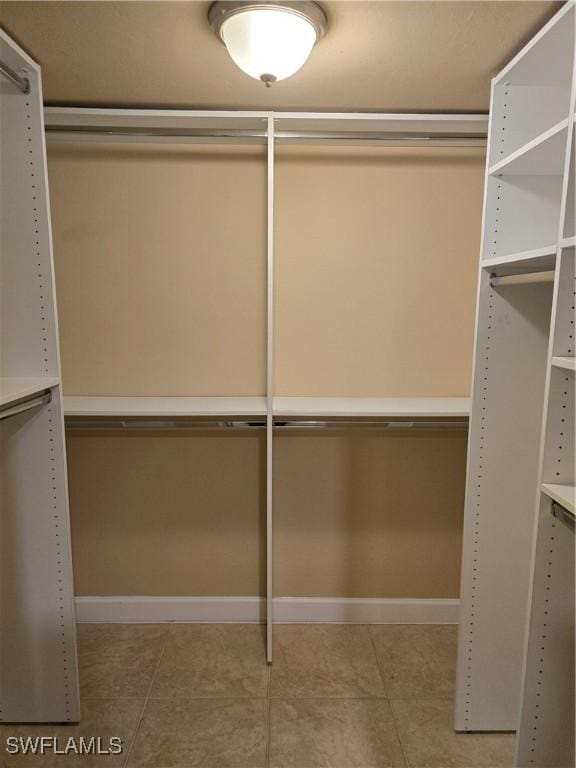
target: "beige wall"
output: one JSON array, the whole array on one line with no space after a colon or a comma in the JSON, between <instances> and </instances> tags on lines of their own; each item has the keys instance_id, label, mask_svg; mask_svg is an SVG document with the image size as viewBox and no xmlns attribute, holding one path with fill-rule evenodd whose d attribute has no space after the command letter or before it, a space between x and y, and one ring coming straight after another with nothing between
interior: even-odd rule
<instances>
[{"instance_id":1,"label":"beige wall","mask_svg":"<svg viewBox=\"0 0 576 768\"><path fill-rule=\"evenodd\" d=\"M49 159L64 385L66 394L165 395L256 395L264 392L265 336L265 163L259 148L91 146L51 145ZM322 150L282 149L277 162L277 394L374 396L467 395L469 389L483 166L481 151L384 149ZM263 591L263 448L260 437L226 434L68 432L68 447L74 563L77 594L254 595ZM276 443L276 594L287 596L449 597L458 595L466 433L289 434Z\"/></svg>"},{"instance_id":2,"label":"beige wall","mask_svg":"<svg viewBox=\"0 0 576 768\"><path fill-rule=\"evenodd\" d=\"M332 150L290 148L282 151L277 163L277 256L276 393L282 395L387 397L467 396L470 390L476 280L479 246L484 154L479 150L429 148L421 150L359 148Z\"/></svg>"},{"instance_id":3,"label":"beige wall","mask_svg":"<svg viewBox=\"0 0 576 768\"><path fill-rule=\"evenodd\" d=\"M68 395L256 395L265 392L265 161L259 148L74 145L50 145L49 162L64 385ZM277 166L276 287L276 393L280 395L355 396L456 396L469 394L483 175L483 151L461 149L284 149L279 153Z\"/></svg>"},{"instance_id":4,"label":"beige wall","mask_svg":"<svg viewBox=\"0 0 576 768\"><path fill-rule=\"evenodd\" d=\"M231 433L189 436L172 432L69 432L67 437L73 554L76 594L167 595L257 595L263 588L265 507L262 438Z\"/></svg>"},{"instance_id":5,"label":"beige wall","mask_svg":"<svg viewBox=\"0 0 576 768\"><path fill-rule=\"evenodd\" d=\"M69 476L76 594L89 595L256 595L264 591L264 448L262 438L235 434L114 433L68 432ZM313 436L291 434L276 441L275 590L279 596L413 597L454 597L458 595L465 460L465 433L377 433L324 433Z\"/></svg>"},{"instance_id":6,"label":"beige wall","mask_svg":"<svg viewBox=\"0 0 576 768\"><path fill-rule=\"evenodd\" d=\"M67 394L122 395L257 395L265 392L265 160L260 147L223 149L203 146L75 145L66 144L49 147L49 177L53 214L54 242L64 387Z\"/></svg>"}]
</instances>

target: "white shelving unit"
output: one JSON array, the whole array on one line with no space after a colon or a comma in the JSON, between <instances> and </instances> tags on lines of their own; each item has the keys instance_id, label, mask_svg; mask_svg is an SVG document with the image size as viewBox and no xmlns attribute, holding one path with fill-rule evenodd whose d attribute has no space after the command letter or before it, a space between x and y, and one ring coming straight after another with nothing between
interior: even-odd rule
<instances>
[{"instance_id":1,"label":"white shelving unit","mask_svg":"<svg viewBox=\"0 0 576 768\"><path fill-rule=\"evenodd\" d=\"M46 108L45 117L48 138L52 141L193 143L230 142L263 144L267 151L267 275L267 321L266 345L267 379L266 395L261 397L103 397L69 396L65 397L65 412L71 424L82 425L83 420L104 424L106 418L128 428L137 420L183 419L211 420L218 426L266 426L267 596L268 660L272 658L273 596L272 572L273 543L273 463L274 427L289 420L330 421L392 420L439 422L468 421L469 398L346 398L276 397L273 385L274 355L274 169L276 145L296 142L332 146L337 143L385 146L468 147L485 146L487 119L484 115L369 114L355 113L301 113L75 108Z\"/></svg>"},{"instance_id":2,"label":"white shelving unit","mask_svg":"<svg viewBox=\"0 0 576 768\"><path fill-rule=\"evenodd\" d=\"M0 722L77 722L80 716L76 661L76 646L60 372L53 274L40 69L10 38L0 31L0 278L0 484L2 491L0 514L0 628Z\"/></svg>"},{"instance_id":3,"label":"white shelving unit","mask_svg":"<svg viewBox=\"0 0 576 768\"><path fill-rule=\"evenodd\" d=\"M538 477L537 511L533 537L533 556L528 620L525 640L521 716L517 745L517 765L555 768L575 765L574 723L575 715L575 541L574 537L576 468L575 434L576 414L576 346L575 342L576 290L575 248L561 239L556 273L540 458ZM573 134L567 146L561 217L559 232L566 232L567 208L574 199ZM576 82L573 87L571 111L576 103Z\"/></svg>"},{"instance_id":4,"label":"white shelving unit","mask_svg":"<svg viewBox=\"0 0 576 768\"><path fill-rule=\"evenodd\" d=\"M557 340L552 351L551 337L560 311L569 323L567 311L556 298L570 290L566 264L569 252L561 247L562 238L572 234L561 226L561 211L566 209L568 164L567 157L572 141L575 6L570 1L493 81L479 281L473 391L470 428L462 575L455 726L458 731L513 731L519 727L522 677L522 660L534 547L533 527L541 495L541 483L572 484L574 479L539 475L542 424L547 410L548 392L573 392L574 374L551 361L575 355ZM522 750L519 765L561 765L565 763L532 762ZM553 282L539 274L552 272Z\"/></svg>"}]
</instances>

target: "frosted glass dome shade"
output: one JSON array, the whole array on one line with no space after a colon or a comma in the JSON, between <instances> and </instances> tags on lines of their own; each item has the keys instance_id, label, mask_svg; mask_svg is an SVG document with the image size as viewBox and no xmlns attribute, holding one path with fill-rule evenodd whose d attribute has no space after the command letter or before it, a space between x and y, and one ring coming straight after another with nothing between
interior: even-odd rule
<instances>
[{"instance_id":1,"label":"frosted glass dome shade","mask_svg":"<svg viewBox=\"0 0 576 768\"><path fill-rule=\"evenodd\" d=\"M303 16L280 8L256 8L252 7L231 16L223 22L220 34L233 60L246 74L267 84L290 77L304 65L317 39L317 33L312 23Z\"/></svg>"}]
</instances>

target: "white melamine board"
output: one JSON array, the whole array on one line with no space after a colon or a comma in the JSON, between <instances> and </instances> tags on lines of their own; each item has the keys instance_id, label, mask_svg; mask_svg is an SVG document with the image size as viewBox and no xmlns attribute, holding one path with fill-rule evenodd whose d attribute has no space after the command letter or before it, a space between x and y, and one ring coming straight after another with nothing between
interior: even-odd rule
<instances>
[{"instance_id":1,"label":"white melamine board","mask_svg":"<svg viewBox=\"0 0 576 768\"><path fill-rule=\"evenodd\" d=\"M572 66L574 50L574 29L575 17L574 2L570 1L538 32L497 76L494 81L495 85L557 86L561 84L570 89ZM566 103L566 112L569 110Z\"/></svg>"},{"instance_id":2,"label":"white melamine board","mask_svg":"<svg viewBox=\"0 0 576 768\"><path fill-rule=\"evenodd\" d=\"M561 175L564 169L566 141L567 137L568 119L565 118L558 123L508 156L498 162L489 168L489 174L493 176L536 175Z\"/></svg>"},{"instance_id":3,"label":"white melamine board","mask_svg":"<svg viewBox=\"0 0 576 768\"><path fill-rule=\"evenodd\" d=\"M85 417L159 416L172 417L201 417L262 416L266 415L266 399L261 397L112 397L64 396L64 411L66 416Z\"/></svg>"},{"instance_id":4,"label":"white melamine board","mask_svg":"<svg viewBox=\"0 0 576 768\"><path fill-rule=\"evenodd\" d=\"M84 129L97 128L129 128L157 130L195 130L202 131L253 130L266 131L268 112L258 111L140 109L95 108L73 107L46 107L45 112L45 120L47 128L80 128Z\"/></svg>"},{"instance_id":5,"label":"white melamine board","mask_svg":"<svg viewBox=\"0 0 576 768\"><path fill-rule=\"evenodd\" d=\"M60 375L41 86L39 67L0 30L0 60L31 83L28 95L0 76L0 295L0 397L2 406L52 388L52 402L0 420L0 486L2 490L0 513L0 625L3 633L0 648L0 722L72 722L80 719L75 639L75 626L64 439L59 380Z\"/></svg>"},{"instance_id":6,"label":"white melamine board","mask_svg":"<svg viewBox=\"0 0 576 768\"><path fill-rule=\"evenodd\" d=\"M487 115L414 114L364 113L324 113L274 112L276 131L283 132L330 133L335 132L363 134L368 138L370 134L389 133L419 133L429 136L437 134L486 136L488 121Z\"/></svg>"},{"instance_id":7,"label":"white melamine board","mask_svg":"<svg viewBox=\"0 0 576 768\"><path fill-rule=\"evenodd\" d=\"M546 483L542 485L542 491L546 496L555 501L574 514L575 513L576 497L576 490L575 486L566 485L560 484Z\"/></svg>"},{"instance_id":8,"label":"white melamine board","mask_svg":"<svg viewBox=\"0 0 576 768\"><path fill-rule=\"evenodd\" d=\"M469 443L462 576L462 596L457 675L456 730L515 730L518 724L523 647L531 556L531 523L538 486L539 440L543 414L545 381L552 298L552 284L540 284L491 288L489 274L481 271L475 362L475 373Z\"/></svg>"},{"instance_id":9,"label":"white melamine board","mask_svg":"<svg viewBox=\"0 0 576 768\"><path fill-rule=\"evenodd\" d=\"M564 241L570 241L574 246L576 229L576 181L575 177L576 169L576 132L572 126L572 139L570 143L570 154L567 179L565 180L566 184L566 198L563 229L563 236Z\"/></svg>"},{"instance_id":10,"label":"white melamine board","mask_svg":"<svg viewBox=\"0 0 576 768\"><path fill-rule=\"evenodd\" d=\"M54 377L47 377L43 378L0 378L0 406L6 406L14 402L33 395L41 393L45 390L55 386L59 383L58 379Z\"/></svg>"},{"instance_id":11,"label":"white melamine board","mask_svg":"<svg viewBox=\"0 0 576 768\"><path fill-rule=\"evenodd\" d=\"M576 312L576 266L574 249L561 249L559 269L560 273L558 289L553 346L553 355L562 358L573 358L576 354L575 326Z\"/></svg>"},{"instance_id":12,"label":"white melamine board","mask_svg":"<svg viewBox=\"0 0 576 768\"><path fill-rule=\"evenodd\" d=\"M574 765L574 555L574 533L566 523L550 515L552 498L574 514L575 476L575 404L574 377L570 371L551 365L547 390L548 398L541 469L542 484L538 519L534 537L529 621L526 632L521 721L518 735L516 765L531 765L551 768ZM553 338L553 349L574 350L574 254L562 251L557 275Z\"/></svg>"},{"instance_id":13,"label":"white melamine board","mask_svg":"<svg viewBox=\"0 0 576 768\"><path fill-rule=\"evenodd\" d=\"M266 655L268 663L272 662L273 652L274 592L274 455L273 410L275 343L274 307L275 265L275 133L274 118L270 116L268 120L267 133L267 255L266 284L267 297L266 400Z\"/></svg>"},{"instance_id":14,"label":"white melamine board","mask_svg":"<svg viewBox=\"0 0 576 768\"><path fill-rule=\"evenodd\" d=\"M576 371L576 358L572 357L552 357L552 365L555 367L565 369L571 371Z\"/></svg>"},{"instance_id":15,"label":"white melamine board","mask_svg":"<svg viewBox=\"0 0 576 768\"><path fill-rule=\"evenodd\" d=\"M496 258L485 260L481 263L482 268L497 276L526 273L536 271L549 271L554 269L557 249L555 243L538 249L509 254Z\"/></svg>"},{"instance_id":16,"label":"white melamine board","mask_svg":"<svg viewBox=\"0 0 576 768\"><path fill-rule=\"evenodd\" d=\"M416 418L427 417L433 418L446 417L468 417L470 408L470 399L465 397L447 398L335 398L299 397L274 397L274 416L279 417L348 417L352 418L371 417L412 417Z\"/></svg>"},{"instance_id":17,"label":"white melamine board","mask_svg":"<svg viewBox=\"0 0 576 768\"><path fill-rule=\"evenodd\" d=\"M569 237L561 239L560 243L560 247L563 249L567 249L572 248L576 245L576 237L572 236L573 237Z\"/></svg>"},{"instance_id":18,"label":"white melamine board","mask_svg":"<svg viewBox=\"0 0 576 768\"><path fill-rule=\"evenodd\" d=\"M531 148L566 118L569 98L569 86L564 87L540 85L512 87L508 85L502 86L494 85L491 110L493 126L489 154L489 165L493 166Z\"/></svg>"},{"instance_id":19,"label":"white melamine board","mask_svg":"<svg viewBox=\"0 0 576 768\"><path fill-rule=\"evenodd\" d=\"M0 171L2 190L2 202L0 212L0 376L11 378L55 377L59 375L49 213L48 202L41 88L38 67L0 31L0 59L18 73L27 77L30 83L30 94L24 94L4 77L0 77Z\"/></svg>"},{"instance_id":20,"label":"white melamine board","mask_svg":"<svg viewBox=\"0 0 576 768\"><path fill-rule=\"evenodd\" d=\"M84 128L103 127L180 129L184 128L208 130L245 129L255 129L266 130L268 116L274 116L277 130L304 131L346 131L372 133L386 131L398 132L420 130L429 133L473 134L486 135L488 119L486 115L359 113L331 113L194 110L116 109L72 107L46 107L45 120L48 128L80 127Z\"/></svg>"},{"instance_id":21,"label":"white melamine board","mask_svg":"<svg viewBox=\"0 0 576 768\"><path fill-rule=\"evenodd\" d=\"M574 252L562 247L562 233L567 234L563 222L574 213L566 208L572 206L569 173L571 163L573 122L570 118L567 129L558 229L560 247L557 258L545 387L543 423L539 444L535 525L530 525L532 515L526 515L525 526L532 529L530 583L522 676L521 704L515 761L515 765L554 768L574 765L574 620L575 598L574 562L574 531L567 521L555 518L551 513L553 499L574 512L575 457L574 438L575 400L573 369L574 365ZM539 37L528 58L540 63L529 76L540 77L538 83L553 75L569 87L574 73L574 2L564 7L547 28L551 32ZM567 112L571 119L574 108L576 84L572 83L572 91ZM569 59L562 65L564 54Z\"/></svg>"},{"instance_id":22,"label":"white melamine board","mask_svg":"<svg viewBox=\"0 0 576 768\"><path fill-rule=\"evenodd\" d=\"M492 129L490 138L489 165L493 166L565 119L569 113L571 77L574 48L574 13L573 4L569 3L533 38L513 60L493 81L491 108Z\"/></svg>"},{"instance_id":23,"label":"white melamine board","mask_svg":"<svg viewBox=\"0 0 576 768\"><path fill-rule=\"evenodd\" d=\"M518 176L488 177L487 186L482 260L487 261L517 252L539 250L557 242L562 190L562 177L557 175L537 176Z\"/></svg>"},{"instance_id":24,"label":"white melamine board","mask_svg":"<svg viewBox=\"0 0 576 768\"><path fill-rule=\"evenodd\" d=\"M135 141L135 132L142 133L142 141L187 143L199 140L192 137L167 137L146 136L146 132L199 132L225 135L231 131L255 132L259 138L254 140L266 142L266 119L277 119L280 133L306 132L312 134L354 134L365 140L375 135L406 133L423 135L431 145L436 134L448 135L456 145L469 138L484 146L488 120L485 115L356 113L285 113L279 112L114 109L49 107L45 111L46 124L53 139L61 141L73 138L92 141ZM120 137L102 132L107 128L133 134ZM244 137L236 137L237 141L251 141ZM202 141L222 141L219 137Z\"/></svg>"},{"instance_id":25,"label":"white melamine board","mask_svg":"<svg viewBox=\"0 0 576 768\"><path fill-rule=\"evenodd\" d=\"M575 403L575 381L573 372L552 366L549 384L549 395L542 475L542 481L547 483L574 485L575 473L574 425L576 416Z\"/></svg>"},{"instance_id":26,"label":"white melamine board","mask_svg":"<svg viewBox=\"0 0 576 768\"><path fill-rule=\"evenodd\" d=\"M552 516L550 511L551 501L544 495L540 506L532 594L532 609L530 618L524 686L523 708L519 735L516 765L544 768L567 768L574 765L574 682L575 676L574 655L575 605L574 548L574 532L563 522Z\"/></svg>"},{"instance_id":27,"label":"white melamine board","mask_svg":"<svg viewBox=\"0 0 576 768\"><path fill-rule=\"evenodd\" d=\"M0 574L1 592L0 611L2 631L0 650L1 685L0 690L0 722L66 722L79 720L79 701L77 683L74 613L65 464L60 400L57 395L49 404L0 421L2 502L0 522L1 562Z\"/></svg>"}]
</instances>

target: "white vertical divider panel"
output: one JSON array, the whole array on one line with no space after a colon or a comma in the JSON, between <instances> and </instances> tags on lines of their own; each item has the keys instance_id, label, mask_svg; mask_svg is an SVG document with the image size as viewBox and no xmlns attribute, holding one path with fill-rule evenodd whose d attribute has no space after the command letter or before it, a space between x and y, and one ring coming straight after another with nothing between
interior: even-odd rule
<instances>
[{"instance_id":1,"label":"white vertical divider panel","mask_svg":"<svg viewBox=\"0 0 576 768\"><path fill-rule=\"evenodd\" d=\"M496 257L511 256L510 273L533 272L529 260L522 265L522 253L552 242L557 250L562 196L562 174L568 131L562 133L548 164L529 162L521 172L490 172L490 168L530 142L527 152L538 152L538 136L569 114L574 33L574 2L564 7L493 81L492 86L475 345L473 394L469 439L455 715L455 729L461 731L514 731L519 725L522 676L522 661L533 548L533 531L540 491L540 439L545 412L552 312L557 300L558 272L554 284L492 286L489 266L482 264Z\"/></svg>"},{"instance_id":2,"label":"white vertical divider panel","mask_svg":"<svg viewBox=\"0 0 576 768\"><path fill-rule=\"evenodd\" d=\"M273 504L274 479L273 464L274 460L273 439L274 352L274 199L275 169L274 165L275 153L274 116L269 116L267 120L267 390L266 441L266 619L267 629L266 634L267 662L272 663L273 647Z\"/></svg>"},{"instance_id":3,"label":"white vertical divider panel","mask_svg":"<svg viewBox=\"0 0 576 768\"><path fill-rule=\"evenodd\" d=\"M80 719L73 587L59 355L40 68L0 29L0 61L31 84L26 94L0 75L0 354L2 393L13 392L15 402L23 401L25 389L19 391L17 382L35 382L36 391L50 390L51 402L0 420L0 722L75 722Z\"/></svg>"}]
</instances>

